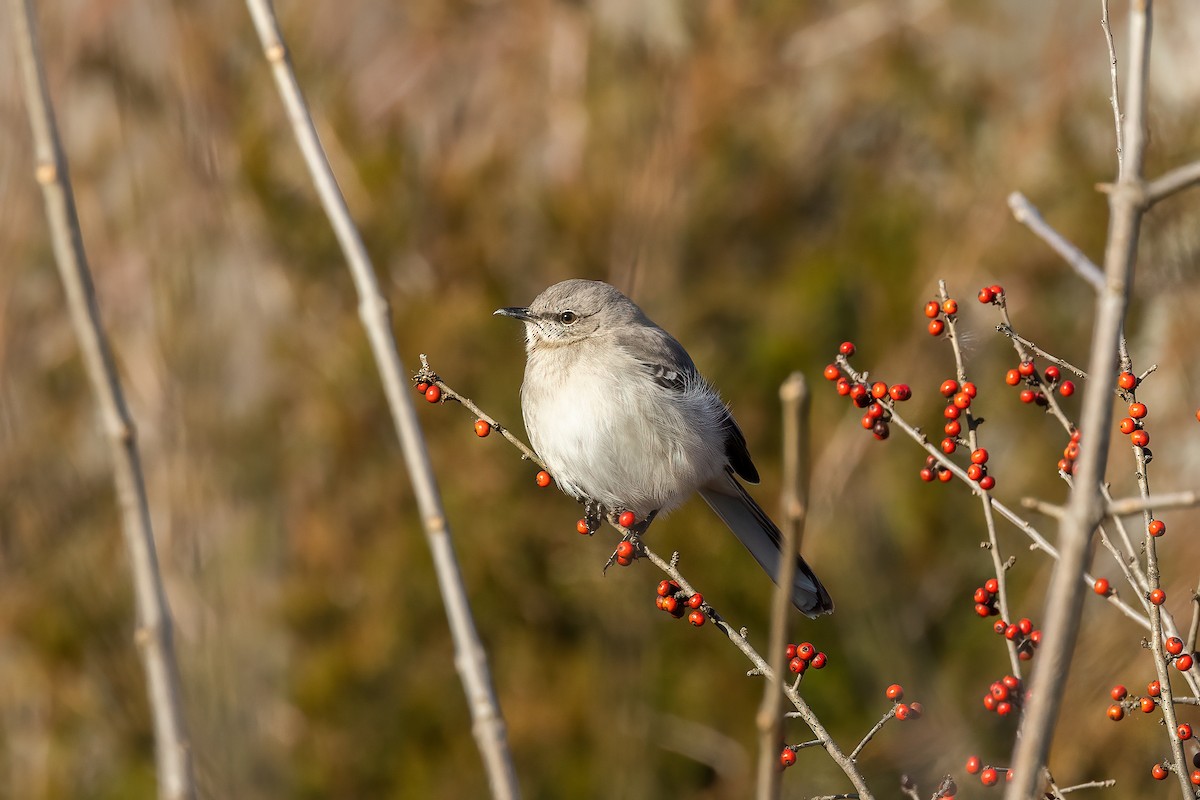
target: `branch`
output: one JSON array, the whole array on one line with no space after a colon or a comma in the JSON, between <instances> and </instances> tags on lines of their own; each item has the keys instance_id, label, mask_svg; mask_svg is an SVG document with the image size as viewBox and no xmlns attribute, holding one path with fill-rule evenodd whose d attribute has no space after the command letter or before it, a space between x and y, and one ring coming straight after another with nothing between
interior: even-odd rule
<instances>
[{"instance_id":1,"label":"branch","mask_svg":"<svg viewBox=\"0 0 1200 800\"><path fill-rule=\"evenodd\" d=\"M277 21L269 0L247 0L247 4L290 122L318 194L347 261L359 298L359 311L383 385L418 504L426 540L430 548L455 647L455 664L463 683L473 721L472 731L482 754L493 797L507 800L520 796L508 743L504 720L495 693L485 652L476 628L425 442L413 409L390 320L390 312L364 246L332 172L289 59Z\"/></svg>"},{"instance_id":2,"label":"branch","mask_svg":"<svg viewBox=\"0 0 1200 800\"><path fill-rule=\"evenodd\" d=\"M1081 428L1086 435L1066 513L1060 524L1061 557L1048 590L1042 651L1032 674L1030 703L1020 729L1013 768L1016 776L1006 791L1006 800L1023 800L1036 794L1064 695L1059 688L1066 682L1079 630L1083 593L1080 579L1091 552L1092 536L1104 513L1104 501L1099 490L1110 442L1111 392L1118 364L1118 344L1129 297L1143 207L1140 186L1144 167L1146 103L1151 23L1151 0L1133 0L1130 11L1130 88L1124 127L1125 167L1109 199L1111 217L1104 261L1104 277L1099 289L1088 372L1093 377L1084 390ZM1178 776L1186 796L1192 796L1186 775ZM1159 615L1151 613L1152 628L1161 623Z\"/></svg>"},{"instance_id":3,"label":"branch","mask_svg":"<svg viewBox=\"0 0 1200 800\"><path fill-rule=\"evenodd\" d=\"M35 176L42 189L55 257L67 297L68 307L93 395L109 439L123 535L132 574L138 623L134 638L140 654L153 721L159 798L179 800L195 798L191 744L186 728L178 665L174 649L172 620L159 569L135 429L103 327L84 247L65 155L63 151L43 71L32 0L11 0L10 7L27 111L34 141L37 162Z\"/></svg>"},{"instance_id":4,"label":"branch","mask_svg":"<svg viewBox=\"0 0 1200 800\"><path fill-rule=\"evenodd\" d=\"M1200 184L1200 160L1181 167L1176 168L1146 185L1144 200L1148 208L1178 192L1195 185Z\"/></svg>"},{"instance_id":5,"label":"branch","mask_svg":"<svg viewBox=\"0 0 1200 800\"><path fill-rule=\"evenodd\" d=\"M782 407L783 445L783 481L781 527L783 536L777 585L773 595L767 651L774 677L765 682L763 697L757 717L759 736L759 756L757 768L757 800L773 800L779 797L781 772L779 766L780 747L783 740L781 677L786 666L787 619L792 606L790 596L796 568L796 559L807 515L810 470L809 449L809 425L810 395L803 375L797 371L786 379L779 391Z\"/></svg>"},{"instance_id":6,"label":"branch","mask_svg":"<svg viewBox=\"0 0 1200 800\"><path fill-rule=\"evenodd\" d=\"M1122 116L1120 111L1118 85L1118 65L1113 38L1109 21L1108 0L1102 0L1102 9L1101 26L1105 37L1109 61L1111 86L1110 101L1114 116L1118 173L1118 179L1123 173L1123 147Z\"/></svg>"},{"instance_id":7,"label":"branch","mask_svg":"<svg viewBox=\"0 0 1200 800\"><path fill-rule=\"evenodd\" d=\"M1032 203L1019 192L1012 192L1008 198L1008 204L1016 220L1026 226L1054 250L1086 281L1098 292L1103 291L1105 286L1105 277L1097 265L1088 258L1085 254L1047 223Z\"/></svg>"}]
</instances>

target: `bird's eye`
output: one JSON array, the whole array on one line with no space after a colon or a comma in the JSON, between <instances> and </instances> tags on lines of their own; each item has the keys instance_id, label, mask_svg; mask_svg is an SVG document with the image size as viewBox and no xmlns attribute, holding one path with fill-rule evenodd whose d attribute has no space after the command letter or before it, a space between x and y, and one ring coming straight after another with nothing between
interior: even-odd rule
<instances>
[{"instance_id":1,"label":"bird's eye","mask_svg":"<svg viewBox=\"0 0 1200 800\"><path fill-rule=\"evenodd\" d=\"M565 325L570 325L577 321L578 315L572 311L569 310L559 313L559 321Z\"/></svg>"}]
</instances>

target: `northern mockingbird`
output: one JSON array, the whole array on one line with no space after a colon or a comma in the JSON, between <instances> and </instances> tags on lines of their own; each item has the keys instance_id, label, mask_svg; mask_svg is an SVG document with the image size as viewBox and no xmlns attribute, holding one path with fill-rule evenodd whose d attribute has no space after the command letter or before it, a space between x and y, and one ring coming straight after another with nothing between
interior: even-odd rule
<instances>
[{"instance_id":1,"label":"northern mockingbird","mask_svg":"<svg viewBox=\"0 0 1200 800\"><path fill-rule=\"evenodd\" d=\"M526 308L501 308L494 313L518 319L525 323L527 363L521 391L523 418L533 446L562 490L577 500L613 513L628 510L646 522L677 507L697 491L774 580L779 568L781 533L737 479L756 484L760 478L751 460L744 437L719 395L699 374L691 358L675 338L647 318L640 308L614 287L599 281L569 280L548 287ZM799 555L792 591L792 604L810 618L833 611L833 601L811 569Z\"/></svg>"}]
</instances>

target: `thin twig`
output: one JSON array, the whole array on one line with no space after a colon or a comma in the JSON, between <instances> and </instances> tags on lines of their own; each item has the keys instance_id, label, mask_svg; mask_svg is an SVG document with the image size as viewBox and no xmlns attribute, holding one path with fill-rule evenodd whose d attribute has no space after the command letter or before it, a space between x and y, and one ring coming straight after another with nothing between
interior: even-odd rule
<instances>
[{"instance_id":1,"label":"thin twig","mask_svg":"<svg viewBox=\"0 0 1200 800\"><path fill-rule=\"evenodd\" d=\"M996 326L997 331L1007 336L1044 359L1069 371L1081 379L1086 380L1088 376L1083 370L1064 360L1045 351L1032 342L1018 335L1012 327L1006 316L1006 321Z\"/></svg>"},{"instance_id":2,"label":"thin twig","mask_svg":"<svg viewBox=\"0 0 1200 800\"><path fill-rule=\"evenodd\" d=\"M810 467L808 451L810 394L803 374L795 372L784 381L779 391L782 408L783 476L781 503L781 554L777 584L773 597L767 650L774 677L766 682L756 722L759 734L759 756L757 770L757 799L773 800L780 795L779 751L783 737L782 712L783 693L778 676L783 676L786 663L787 620L791 609L791 588L795 578L796 559L807 516Z\"/></svg>"},{"instance_id":3,"label":"thin twig","mask_svg":"<svg viewBox=\"0 0 1200 800\"><path fill-rule=\"evenodd\" d=\"M417 501L427 543L430 548L455 647L455 663L463 683L473 721L472 730L484 761L493 797L507 800L520 796L503 719L484 652L473 618L429 456L406 386L405 374L390 323L390 312L363 243L338 186L295 75L270 0L247 0L247 4L290 122L322 204L331 223L349 267L359 298L359 311L382 382Z\"/></svg>"},{"instance_id":4,"label":"thin twig","mask_svg":"<svg viewBox=\"0 0 1200 800\"><path fill-rule=\"evenodd\" d=\"M109 440L123 534L133 580L138 624L134 639L141 657L153 721L159 798L183 800L197 796L192 767L192 748L186 724L177 659L174 648L172 620L159 569L135 428L102 323L77 215L66 156L63 151L44 74L32 0L11 0L10 7L25 98L37 159L35 176L42 190L55 256L86 372Z\"/></svg>"},{"instance_id":5,"label":"thin twig","mask_svg":"<svg viewBox=\"0 0 1200 800\"><path fill-rule=\"evenodd\" d=\"M1184 491L1170 494L1144 497L1126 498L1109 502L1107 512L1111 516L1123 516L1143 513L1152 507L1161 511L1165 509L1193 507L1200 503L1200 496L1191 491Z\"/></svg>"},{"instance_id":6,"label":"thin twig","mask_svg":"<svg viewBox=\"0 0 1200 800\"><path fill-rule=\"evenodd\" d=\"M1118 84L1118 64L1114 42L1109 21L1108 0L1101 0L1102 9L1101 26L1105 37L1109 60L1111 88L1110 99L1114 119L1117 163L1118 169L1118 180L1123 175L1123 143L1122 116L1120 110Z\"/></svg>"},{"instance_id":7,"label":"thin twig","mask_svg":"<svg viewBox=\"0 0 1200 800\"><path fill-rule=\"evenodd\" d=\"M1110 788L1116 785L1116 781L1113 779L1092 781L1058 789L1059 793L1064 795L1082 790L1100 788Z\"/></svg>"},{"instance_id":8,"label":"thin twig","mask_svg":"<svg viewBox=\"0 0 1200 800\"><path fill-rule=\"evenodd\" d=\"M1092 378L1084 389L1081 427L1088 437L1076 466L1076 478L1060 528L1061 556L1052 577L1046 603L1043 646L1032 675L1030 701L1023 719L1015 752L1013 782L1007 787L1006 800L1024 800L1035 795L1064 696L1060 688L1067 680L1079 630L1084 591L1079 579L1091 554L1092 535L1103 515L1104 503L1100 489L1110 439L1111 391L1117 368L1117 349L1133 278L1139 229L1144 210L1141 187L1146 143L1145 127L1149 61L1151 0L1134 0L1130 9L1129 93L1124 127L1125 167L1109 199L1111 220L1104 262L1105 270L1099 288L1088 371ZM1181 788L1191 797L1186 775L1179 775ZM1152 626L1157 627L1157 615L1151 614Z\"/></svg>"},{"instance_id":9,"label":"thin twig","mask_svg":"<svg viewBox=\"0 0 1200 800\"><path fill-rule=\"evenodd\" d=\"M875 724L865 735L851 753L849 757L851 761L855 761L864 748L873 738L891 719L895 718L896 714L897 705L894 704Z\"/></svg>"},{"instance_id":10,"label":"thin twig","mask_svg":"<svg viewBox=\"0 0 1200 800\"><path fill-rule=\"evenodd\" d=\"M1033 204L1019 192L1012 192L1008 198L1008 204L1016 220L1025 225L1057 253L1087 282L1097 291L1103 290L1105 283L1103 274L1097 265L1093 262L1078 248L1045 221Z\"/></svg>"},{"instance_id":11,"label":"thin twig","mask_svg":"<svg viewBox=\"0 0 1200 800\"><path fill-rule=\"evenodd\" d=\"M1188 652L1195 652L1197 643L1198 632L1200 632L1200 584L1198 584L1192 595L1192 617L1186 640Z\"/></svg>"},{"instance_id":12,"label":"thin twig","mask_svg":"<svg viewBox=\"0 0 1200 800\"><path fill-rule=\"evenodd\" d=\"M1182 190L1200 184L1200 160L1174 169L1148 184L1145 188L1145 203L1148 208Z\"/></svg>"}]
</instances>

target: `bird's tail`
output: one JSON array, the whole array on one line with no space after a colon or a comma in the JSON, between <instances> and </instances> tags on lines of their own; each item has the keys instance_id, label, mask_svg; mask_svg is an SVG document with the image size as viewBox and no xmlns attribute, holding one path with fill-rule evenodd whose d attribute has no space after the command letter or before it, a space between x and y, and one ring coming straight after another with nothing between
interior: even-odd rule
<instances>
[{"instance_id":1,"label":"bird's tail","mask_svg":"<svg viewBox=\"0 0 1200 800\"><path fill-rule=\"evenodd\" d=\"M763 510L732 475L727 474L722 478L702 488L699 494L732 531L771 578L777 582L779 568L782 536L778 528ZM812 618L831 613L835 607L831 597L807 563L797 554L797 566L792 587L792 602L799 611Z\"/></svg>"}]
</instances>

